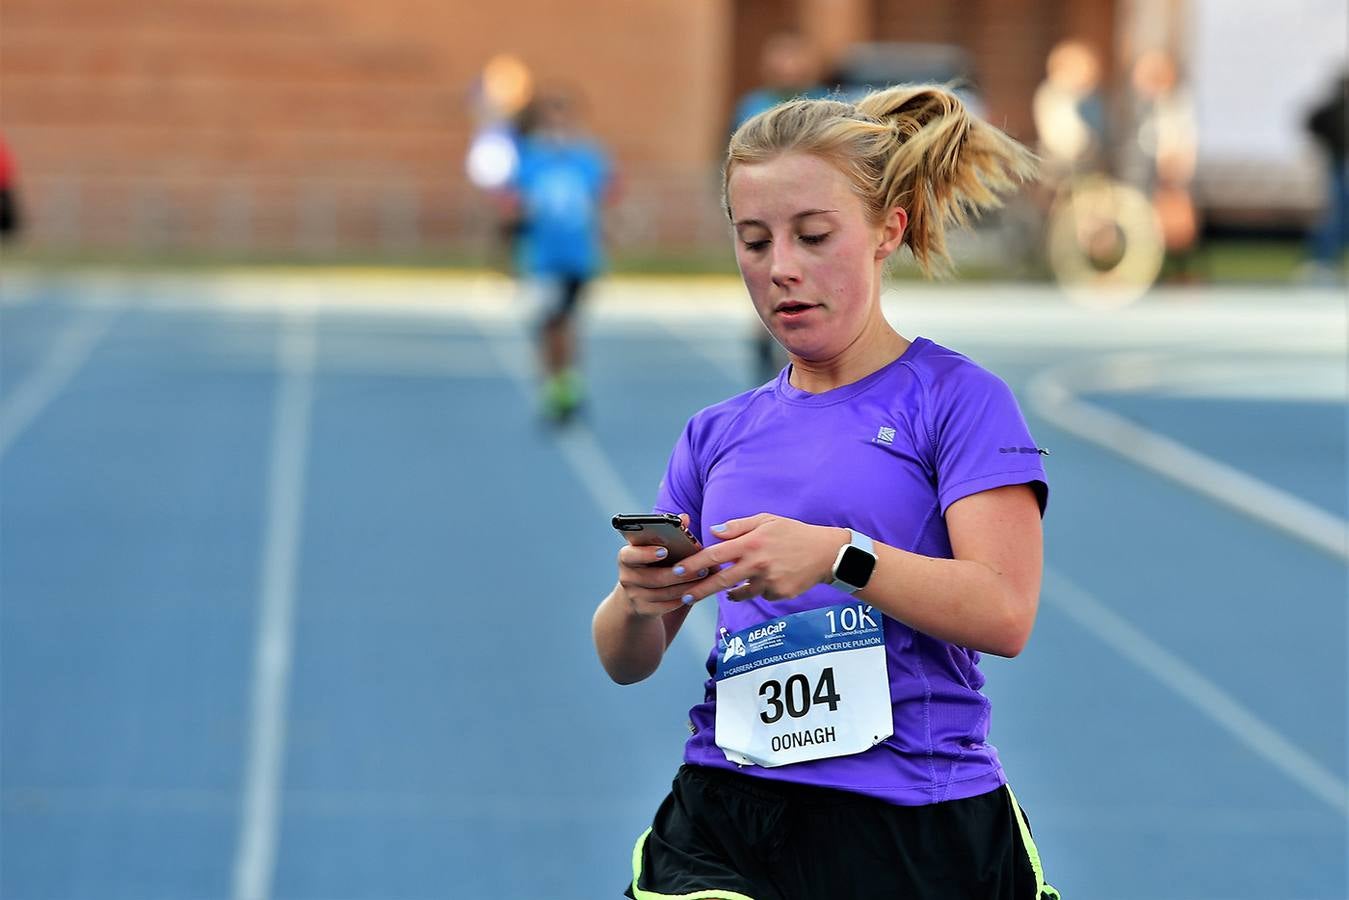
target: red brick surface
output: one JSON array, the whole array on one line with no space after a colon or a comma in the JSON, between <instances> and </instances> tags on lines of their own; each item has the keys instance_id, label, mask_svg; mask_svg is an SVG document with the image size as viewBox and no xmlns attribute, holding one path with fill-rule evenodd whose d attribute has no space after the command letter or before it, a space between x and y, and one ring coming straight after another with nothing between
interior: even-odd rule
<instances>
[{"instance_id":1,"label":"red brick surface","mask_svg":"<svg viewBox=\"0 0 1349 900\"><path fill-rule=\"evenodd\" d=\"M620 245L674 247L725 241L718 208L716 168L728 107L768 26L791 20L794 4L711 0L506 0L496 3L432 0L5 0L0 38L0 126L15 155L33 244L210 249L244 244L255 249L327 251L477 247L491 226L486 206L463 178L463 159L473 125L468 99L472 81L492 54L508 50L525 59L542 82L564 82L586 95L589 127L614 152L626 185L613 230ZM992 110L1024 136L1030 94L1042 71L1043 53L1065 27L1067 0L970 0L921 4L875 0L875 38L955 40L978 54ZM1114 0L1082 0L1104 11Z\"/></svg>"}]
</instances>

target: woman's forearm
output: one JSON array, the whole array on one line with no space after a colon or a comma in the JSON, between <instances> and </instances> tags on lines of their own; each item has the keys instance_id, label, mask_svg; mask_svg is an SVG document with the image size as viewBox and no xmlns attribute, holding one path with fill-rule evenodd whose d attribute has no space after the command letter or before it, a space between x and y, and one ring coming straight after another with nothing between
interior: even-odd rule
<instances>
[{"instance_id":1,"label":"woman's forearm","mask_svg":"<svg viewBox=\"0 0 1349 900\"><path fill-rule=\"evenodd\" d=\"M1034 623L1042 573L1042 538L1037 499L1028 486L1017 485L977 493L951 504L946 515L953 558L932 558L874 542L877 563L864 589L855 595L890 617L937 638L971 649L1010 657L1021 653ZM769 601L797 597L818 584L829 583L840 546L850 539L845 527L813 525L766 512L711 526L719 540L680 563L691 569L707 568L712 574L686 589L694 599L703 599L723 589L732 602L759 596Z\"/></svg>"},{"instance_id":2,"label":"woman's forearm","mask_svg":"<svg viewBox=\"0 0 1349 900\"><path fill-rule=\"evenodd\" d=\"M1016 588L1012 580L985 563L971 560L933 558L877 544L877 566L866 588L855 595L883 613L929 635L970 649L1007 657L1017 656L1024 647L1034 623L1039 592Z\"/></svg>"},{"instance_id":3,"label":"woman's forearm","mask_svg":"<svg viewBox=\"0 0 1349 900\"><path fill-rule=\"evenodd\" d=\"M658 668L666 648L687 614L687 606L662 617L648 617L636 615L626 598L621 585L616 585L614 589L600 604L593 618L592 631L597 653L605 670L614 681L621 684L628 684L644 680Z\"/></svg>"}]
</instances>

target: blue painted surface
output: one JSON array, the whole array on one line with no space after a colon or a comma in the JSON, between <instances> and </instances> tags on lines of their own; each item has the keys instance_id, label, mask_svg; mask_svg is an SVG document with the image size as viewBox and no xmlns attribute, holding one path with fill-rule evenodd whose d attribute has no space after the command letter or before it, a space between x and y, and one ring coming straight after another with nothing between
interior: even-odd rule
<instances>
[{"instance_id":1,"label":"blue painted surface","mask_svg":"<svg viewBox=\"0 0 1349 900\"><path fill-rule=\"evenodd\" d=\"M258 580L257 569L273 374L199 372L185 365L166 380L163 368L175 352L148 357L121 353L122 340L137 330L134 316L89 358L82 373L11 446L0 468L0 700L3 866L0 893L13 898L169 898L222 896L228 889L230 858L215 849L232 844L237 815Z\"/></svg>"},{"instance_id":2,"label":"blue painted surface","mask_svg":"<svg viewBox=\"0 0 1349 900\"><path fill-rule=\"evenodd\" d=\"M1244 399L1106 395L1089 399L1281 489L1343 518L1349 515L1349 447L1349 411L1342 403L1303 401L1259 401Z\"/></svg>"},{"instance_id":3,"label":"blue painted surface","mask_svg":"<svg viewBox=\"0 0 1349 900\"><path fill-rule=\"evenodd\" d=\"M631 841L647 824L679 762L686 708L701 696L701 636L681 635L658 674L638 686L616 687L601 672L588 640L593 605L611 585L616 537L554 442L473 327L441 319L325 314L318 323L319 353L305 482L275 899L484 897L616 898L628 874ZM227 898L237 848L280 320L270 313L125 310L76 378L11 447L0 466L0 894L7 898ZM1047 602L1029 648L1017 661L986 660L995 744L1030 815L1050 877L1070 898L1194 900L1344 897L1345 819ZM1342 780L1346 776L1344 568L1321 554L1033 419L1037 440L1052 447L1048 563L1222 688ZM593 401L586 420L639 504L650 503L671 445L689 414L744 387L663 329L592 329L586 346ZM1239 411L1130 397L1128 412L1212 455L1272 433L1328 435L1324 409L1294 405ZM32 303L0 309L0 404L80 309L57 283ZM1334 504L1313 479L1283 480L1259 463L1298 449L1279 442L1226 459L1317 502ZM1233 415L1283 423L1279 430L1231 431ZM741 335L707 334L718 353L742 352ZM1018 388L1032 366L998 369ZM441 352L456 365L426 367Z\"/></svg>"},{"instance_id":4,"label":"blue painted surface","mask_svg":"<svg viewBox=\"0 0 1349 900\"><path fill-rule=\"evenodd\" d=\"M1345 710L1349 707L1344 666L1346 625L1343 563L1250 519L1230 514L1219 504L1043 425L1035 433L1056 448L1049 465L1054 494L1045 526L1048 562L1171 652L1218 683L1330 769L1344 776L1346 759Z\"/></svg>"},{"instance_id":5,"label":"blue painted surface","mask_svg":"<svg viewBox=\"0 0 1349 900\"><path fill-rule=\"evenodd\" d=\"M58 282L27 283L16 286L0 280L0 339L0 389L7 393L34 369L64 328L82 314L80 307L70 302L69 288Z\"/></svg>"}]
</instances>

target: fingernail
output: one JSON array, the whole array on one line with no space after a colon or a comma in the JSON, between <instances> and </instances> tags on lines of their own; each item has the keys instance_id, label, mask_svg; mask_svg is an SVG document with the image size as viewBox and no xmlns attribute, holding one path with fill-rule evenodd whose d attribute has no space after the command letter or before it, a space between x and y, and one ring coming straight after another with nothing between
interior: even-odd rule
<instances>
[{"instance_id":1,"label":"fingernail","mask_svg":"<svg viewBox=\"0 0 1349 900\"><path fill-rule=\"evenodd\" d=\"M658 559L663 559L668 555L668 551L665 547L661 547L656 550L656 554L655 554Z\"/></svg>"},{"instance_id":2,"label":"fingernail","mask_svg":"<svg viewBox=\"0 0 1349 900\"><path fill-rule=\"evenodd\" d=\"M699 570L697 577L702 578L706 577L708 573L708 569L704 568Z\"/></svg>"},{"instance_id":3,"label":"fingernail","mask_svg":"<svg viewBox=\"0 0 1349 900\"><path fill-rule=\"evenodd\" d=\"M682 565L676 565L673 569L673 573L676 575L681 575L685 574L686 568Z\"/></svg>"},{"instance_id":4,"label":"fingernail","mask_svg":"<svg viewBox=\"0 0 1349 900\"><path fill-rule=\"evenodd\" d=\"M717 525L713 525L710 530L715 533L720 533L726 531L727 525L725 524L721 524Z\"/></svg>"},{"instance_id":5,"label":"fingernail","mask_svg":"<svg viewBox=\"0 0 1349 900\"><path fill-rule=\"evenodd\" d=\"M681 598L681 602L683 605L687 605L691 604L694 600L694 596L691 594L686 594Z\"/></svg>"}]
</instances>

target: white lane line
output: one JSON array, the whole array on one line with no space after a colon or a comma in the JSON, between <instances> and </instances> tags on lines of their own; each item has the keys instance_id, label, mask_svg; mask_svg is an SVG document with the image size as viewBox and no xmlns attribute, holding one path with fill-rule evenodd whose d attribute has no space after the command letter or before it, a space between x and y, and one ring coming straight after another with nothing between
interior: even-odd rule
<instances>
[{"instance_id":1,"label":"white lane line","mask_svg":"<svg viewBox=\"0 0 1349 900\"><path fill-rule=\"evenodd\" d=\"M81 315L62 332L37 368L18 384L12 392L5 390L0 407L0 458L4 455L16 439L69 384L88 360L94 349L110 329L120 310L120 305L109 302L93 305L92 311Z\"/></svg>"},{"instance_id":2,"label":"white lane line","mask_svg":"<svg viewBox=\"0 0 1349 900\"><path fill-rule=\"evenodd\" d=\"M1148 363L1137 356L1101 360L1088 369L1076 365L1050 369L1035 376L1027 386L1031 409L1057 427L1118 454L1137 464L1167 477L1199 493L1338 558L1349 560L1349 522L1304 500L1081 398L1067 384L1074 384L1078 390L1108 389L1111 378L1129 378L1129 370Z\"/></svg>"},{"instance_id":3,"label":"white lane line","mask_svg":"<svg viewBox=\"0 0 1349 900\"><path fill-rule=\"evenodd\" d=\"M556 435L555 440L565 460L576 475L605 519L620 511L642 511L647 509L627 487L612 460L592 430L584 422L574 421ZM529 361L533 358L533 348L518 321L505 334L500 331L500 319L495 319L491 324L475 319L484 340L492 350L503 370L510 376L528 403L536 403L536 375ZM705 660L710 647L709 641L715 632L714 603L698 602L690 612L676 641L684 643L700 662Z\"/></svg>"},{"instance_id":4,"label":"white lane line","mask_svg":"<svg viewBox=\"0 0 1349 900\"><path fill-rule=\"evenodd\" d=\"M582 422L576 421L564 429L560 429L553 439L595 503L609 515L622 511L636 511L644 509L628 489L591 429ZM529 403L537 402L536 376L530 363L534 353L533 346L520 328L514 328L505 333L480 327L480 332L501 369L507 373Z\"/></svg>"},{"instance_id":5,"label":"white lane line","mask_svg":"<svg viewBox=\"0 0 1349 900\"><path fill-rule=\"evenodd\" d=\"M308 295L309 311L302 307L289 311L280 336L277 361L281 376L274 409L260 603L253 672L251 722L242 812L233 875L232 900L268 900L276 863L286 731L287 704L293 645L293 619L313 392L316 349L314 307L317 297Z\"/></svg>"},{"instance_id":6,"label":"white lane line","mask_svg":"<svg viewBox=\"0 0 1349 900\"><path fill-rule=\"evenodd\" d=\"M1043 599L1125 658L1152 676L1249 749L1286 775L1341 816L1349 816L1349 789L1344 781L1251 712L1221 688L1115 613L1092 595L1052 568L1046 567Z\"/></svg>"}]
</instances>

